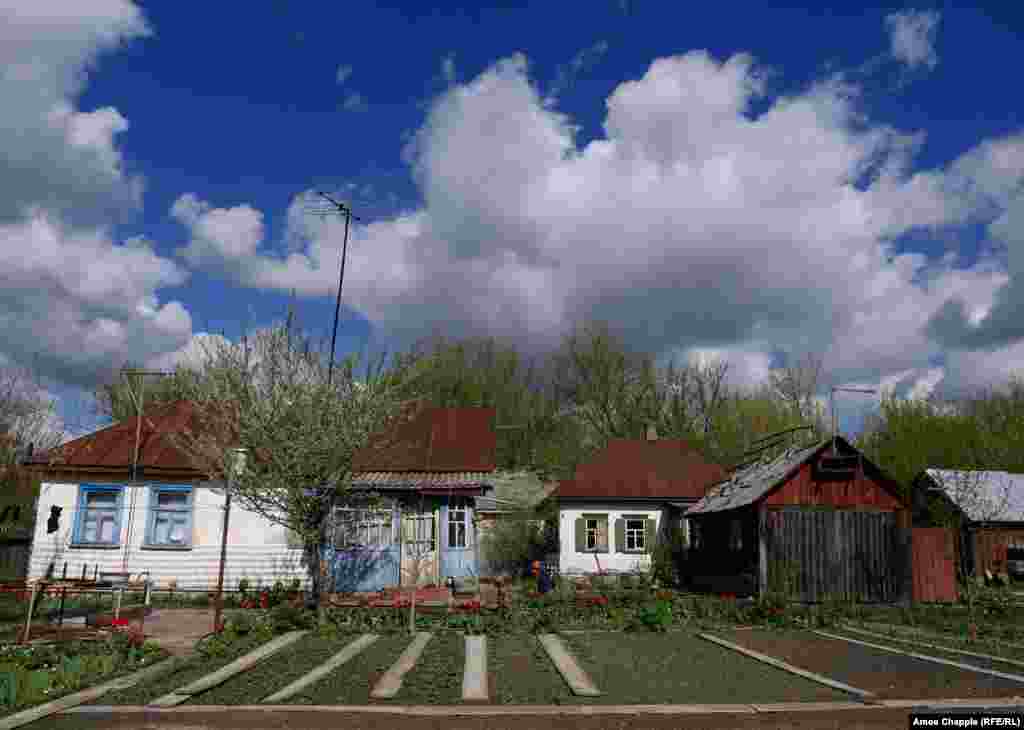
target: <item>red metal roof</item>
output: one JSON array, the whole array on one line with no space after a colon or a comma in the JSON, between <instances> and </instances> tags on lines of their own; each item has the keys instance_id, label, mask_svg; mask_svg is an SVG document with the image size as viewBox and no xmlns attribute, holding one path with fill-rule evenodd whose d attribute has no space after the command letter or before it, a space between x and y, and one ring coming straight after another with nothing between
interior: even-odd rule
<instances>
[{"instance_id":1,"label":"red metal roof","mask_svg":"<svg viewBox=\"0 0 1024 730\"><path fill-rule=\"evenodd\" d=\"M496 435L492 425L497 412L492 408L449 408L421 407L385 433L375 435L368 446L354 454L351 467L353 472L489 472L495 470Z\"/></svg>"},{"instance_id":2,"label":"red metal roof","mask_svg":"<svg viewBox=\"0 0 1024 730\"><path fill-rule=\"evenodd\" d=\"M131 467L135 446L137 417L133 417L66 443L47 453L37 455L30 463L34 465L50 465L58 469L94 468L126 469ZM173 446L166 434L180 431L185 428L196 429L197 418L193 404L185 400L150 408L142 417L138 464L147 469L183 471L196 471L188 457Z\"/></svg>"},{"instance_id":3,"label":"red metal roof","mask_svg":"<svg viewBox=\"0 0 1024 730\"><path fill-rule=\"evenodd\" d=\"M710 486L726 478L728 473L722 466L709 463L685 441L668 439L651 441L642 440L614 439L589 462L578 467L574 479L561 481L554 496L576 498L641 498L693 500L700 499Z\"/></svg>"}]
</instances>

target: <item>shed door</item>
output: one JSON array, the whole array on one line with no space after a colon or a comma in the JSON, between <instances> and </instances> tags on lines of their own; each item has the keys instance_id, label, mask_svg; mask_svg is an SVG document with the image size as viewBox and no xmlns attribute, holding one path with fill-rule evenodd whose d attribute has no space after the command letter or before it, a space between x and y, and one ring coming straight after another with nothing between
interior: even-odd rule
<instances>
[{"instance_id":1,"label":"shed door","mask_svg":"<svg viewBox=\"0 0 1024 730\"><path fill-rule=\"evenodd\" d=\"M400 544L397 533L400 514L397 508L371 509L340 507L334 513L333 537L335 581L336 592L376 591L398 585L399 577Z\"/></svg>"},{"instance_id":2,"label":"shed door","mask_svg":"<svg viewBox=\"0 0 1024 730\"><path fill-rule=\"evenodd\" d=\"M441 575L443 579L449 576L460 577L472 577L478 574L475 558L475 552L472 517L472 502L465 498L454 498L441 508Z\"/></svg>"}]
</instances>

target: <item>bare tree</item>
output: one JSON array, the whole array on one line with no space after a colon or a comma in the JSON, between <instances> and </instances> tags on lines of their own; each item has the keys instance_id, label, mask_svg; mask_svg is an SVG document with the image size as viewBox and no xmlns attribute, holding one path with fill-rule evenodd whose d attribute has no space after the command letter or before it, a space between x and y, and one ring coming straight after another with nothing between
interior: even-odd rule
<instances>
[{"instance_id":1,"label":"bare tree","mask_svg":"<svg viewBox=\"0 0 1024 730\"><path fill-rule=\"evenodd\" d=\"M707 436L712 432L715 417L729 393L725 381L729 368L729 362L718 358L700 360L690 366L693 389L701 421L703 433Z\"/></svg>"},{"instance_id":2,"label":"bare tree","mask_svg":"<svg viewBox=\"0 0 1024 730\"><path fill-rule=\"evenodd\" d=\"M322 606L325 569L322 549L327 536L327 522L336 501L346 499L352 456L368 443L371 435L384 429L401 411L395 395L396 379L383 373L383 356L376 366L368 362L362 378L357 376L357 357L350 357L336 367L332 384L328 384L326 359L309 347L290 321L260 332L237 345L218 341L209 346L196 377L185 380L184 396L196 406L196 421L171 438L201 470L222 482L242 507L292 531L303 541L305 560L318 606ZM245 471L229 479L229 450L240 447L251 454Z\"/></svg>"},{"instance_id":3,"label":"bare tree","mask_svg":"<svg viewBox=\"0 0 1024 730\"><path fill-rule=\"evenodd\" d=\"M799 360L794 361L789 356L785 365L772 371L769 376L769 385L775 396L788 405L799 418L816 422L822 419L821 411L815 399L820 386L824 357L807 351Z\"/></svg>"},{"instance_id":4,"label":"bare tree","mask_svg":"<svg viewBox=\"0 0 1024 730\"><path fill-rule=\"evenodd\" d=\"M56 415L56 405L53 399L47 395L38 377L28 369L10 365L0 368L0 433L5 437L0 440L0 462L13 463L19 454L24 454L30 445L36 451L46 451L60 444L63 439Z\"/></svg>"}]
</instances>

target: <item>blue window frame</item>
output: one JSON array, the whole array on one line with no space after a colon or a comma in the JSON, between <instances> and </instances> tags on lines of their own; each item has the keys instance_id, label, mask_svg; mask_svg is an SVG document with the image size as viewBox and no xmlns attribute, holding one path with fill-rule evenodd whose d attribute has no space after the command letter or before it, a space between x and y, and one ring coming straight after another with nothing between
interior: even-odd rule
<instances>
[{"instance_id":1,"label":"blue window frame","mask_svg":"<svg viewBox=\"0 0 1024 730\"><path fill-rule=\"evenodd\" d=\"M116 546L120 544L121 520L124 486L115 485L82 484L79 489L79 495L73 531L73 544L104 546Z\"/></svg>"},{"instance_id":2,"label":"blue window frame","mask_svg":"<svg viewBox=\"0 0 1024 730\"><path fill-rule=\"evenodd\" d=\"M154 485L150 487L145 546L152 547L187 549L192 547L193 487L186 485Z\"/></svg>"}]
</instances>

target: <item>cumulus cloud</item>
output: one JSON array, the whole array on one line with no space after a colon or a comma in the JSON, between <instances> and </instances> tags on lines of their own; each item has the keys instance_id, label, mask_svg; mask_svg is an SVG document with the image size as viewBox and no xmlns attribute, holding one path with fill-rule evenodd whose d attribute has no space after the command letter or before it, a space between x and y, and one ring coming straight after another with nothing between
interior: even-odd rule
<instances>
[{"instance_id":1,"label":"cumulus cloud","mask_svg":"<svg viewBox=\"0 0 1024 730\"><path fill-rule=\"evenodd\" d=\"M49 0L7 3L0 7L0 96L4 101L4 122L0 127L0 186L5 192L0 198L0 224L21 220L32 207L41 205L83 225L104 222L137 206L141 193L141 180L128 175L115 138L128 127L128 121L113 107L85 111L76 107L76 99L99 56L150 32L138 8L127 0L83 0L71 4Z\"/></svg>"},{"instance_id":2,"label":"cumulus cloud","mask_svg":"<svg viewBox=\"0 0 1024 730\"><path fill-rule=\"evenodd\" d=\"M139 237L120 242L111 235L111 226L139 203L142 182L128 173L116 139L130 124L117 108L80 109L78 99L99 57L151 32L137 6L126 0L83 0L74 3L35 0L2 4L0 8L0 97L3 101L3 122L0 126L0 280L0 358L32 369L38 376L77 386L92 386L103 373L127 360L143 361L161 351L178 348L191 334L191 317L178 302L161 302L159 289L184 283L188 273L171 261L156 254L150 243Z\"/></svg>"},{"instance_id":3,"label":"cumulus cloud","mask_svg":"<svg viewBox=\"0 0 1024 730\"><path fill-rule=\"evenodd\" d=\"M181 196L172 206L171 215L190 231L192 238L188 245L179 251L180 256L194 266L219 263L224 260L244 261L254 254L264 235L263 215L246 204L227 209L212 208L209 204L198 199L194 194L189 193Z\"/></svg>"},{"instance_id":4,"label":"cumulus cloud","mask_svg":"<svg viewBox=\"0 0 1024 730\"><path fill-rule=\"evenodd\" d=\"M453 85L437 99L405 152L424 201L420 208L353 229L343 297L390 336L406 342L438 327L453 335L488 333L515 338L528 351L552 346L575 321L601 318L620 324L633 346L657 353L724 352L742 362L747 380L766 373L773 352L825 351L827 372L834 382L874 382L905 371L908 387L931 381L942 348L926 325L954 297L980 320L1000 306L994 293L1010 279L1001 261L986 258L965 269L953 256L935 260L896 248L893 241L906 232L961 225L998 212L1016 193L995 167L1013 168L1015 149L998 143L981 145L944 169L913 171L915 156L924 136L872 121L858 105L858 87L832 78L811 85L799 93L765 100L765 72L745 53L722 59L699 51L655 60L641 77L621 83L606 100L605 135L580 146L572 118L546 105L521 54L501 61L467 83ZM215 249L222 267L244 285L321 296L332 291L341 247L341 221L313 222L290 215L289 250L232 256L224 246Z\"/></svg>"},{"instance_id":5,"label":"cumulus cloud","mask_svg":"<svg viewBox=\"0 0 1024 730\"><path fill-rule=\"evenodd\" d=\"M94 383L103 373L127 360L143 361L159 352L181 346L191 332L191 317L178 302L161 303L156 292L160 287L181 285L187 273L165 258L159 257L147 242L137 239L120 244L100 230L73 230L41 212L24 221L0 226L0 330L4 331L3 352L13 360L31 366L62 382L83 385Z\"/></svg>"},{"instance_id":6,"label":"cumulus cloud","mask_svg":"<svg viewBox=\"0 0 1024 730\"><path fill-rule=\"evenodd\" d=\"M889 37L892 56L912 69L922 67L932 69L938 64L938 57L934 47L936 33L940 18L939 11L909 11L886 15L885 22Z\"/></svg>"}]
</instances>

